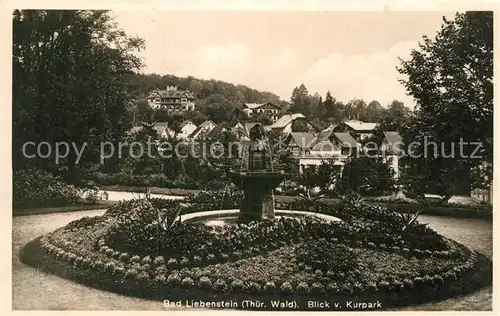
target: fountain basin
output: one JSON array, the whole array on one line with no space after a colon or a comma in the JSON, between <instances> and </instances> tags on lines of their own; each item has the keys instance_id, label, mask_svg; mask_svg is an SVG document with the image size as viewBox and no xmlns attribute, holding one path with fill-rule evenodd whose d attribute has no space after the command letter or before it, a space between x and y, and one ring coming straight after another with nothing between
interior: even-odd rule
<instances>
[{"instance_id":1,"label":"fountain basin","mask_svg":"<svg viewBox=\"0 0 500 316\"><path fill-rule=\"evenodd\" d=\"M224 210L216 210L192 213L180 216L183 223L203 223L210 226L216 226L233 225L239 223L238 219L239 219L240 209L228 209ZM280 217L301 218L311 216L324 220L328 222L335 221L342 221L339 218L329 215L306 211L284 210L275 210L276 217Z\"/></svg>"}]
</instances>

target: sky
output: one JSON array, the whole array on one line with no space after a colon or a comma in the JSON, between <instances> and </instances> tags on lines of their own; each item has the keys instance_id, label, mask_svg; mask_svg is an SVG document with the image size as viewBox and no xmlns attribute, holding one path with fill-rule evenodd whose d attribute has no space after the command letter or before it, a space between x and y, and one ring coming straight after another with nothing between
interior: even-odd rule
<instances>
[{"instance_id":1,"label":"sky","mask_svg":"<svg viewBox=\"0 0 500 316\"><path fill-rule=\"evenodd\" d=\"M397 80L405 78L395 70L400 63L398 58L409 59L411 50L418 47L423 35L434 37L441 26L443 16L453 17L453 12L424 11L416 12L352 12L326 11L322 12L208 11L113 11L119 25L129 35L136 35L145 39L146 49L139 53L145 63L144 73L171 74L182 77L193 76L198 78L222 80L236 84L243 84L255 89L275 93L283 99L289 101L293 88L304 82L310 94L319 93L323 98L328 90L338 100L345 102L359 97L367 102L377 100L384 106L395 99L412 108L414 104L413 99L407 95L403 85Z\"/></svg>"}]
</instances>

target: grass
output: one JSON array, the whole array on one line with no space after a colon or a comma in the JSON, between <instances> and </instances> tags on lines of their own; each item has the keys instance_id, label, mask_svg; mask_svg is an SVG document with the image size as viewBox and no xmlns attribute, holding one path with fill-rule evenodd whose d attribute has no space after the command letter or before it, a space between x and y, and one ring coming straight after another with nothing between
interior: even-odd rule
<instances>
[{"instance_id":1,"label":"grass","mask_svg":"<svg viewBox=\"0 0 500 316\"><path fill-rule=\"evenodd\" d=\"M118 203L118 201L112 201L106 200L104 201L100 201L96 203L82 203L74 204L63 206L43 207L35 208L37 207L29 208L13 209L13 216L18 216L33 215L55 213L61 213L79 211L100 209L104 209L114 204Z\"/></svg>"}]
</instances>

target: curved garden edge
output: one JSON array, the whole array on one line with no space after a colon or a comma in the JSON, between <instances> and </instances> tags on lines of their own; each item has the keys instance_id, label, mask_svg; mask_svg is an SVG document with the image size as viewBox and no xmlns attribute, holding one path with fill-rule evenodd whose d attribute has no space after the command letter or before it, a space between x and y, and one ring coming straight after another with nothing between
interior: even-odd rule
<instances>
[{"instance_id":1,"label":"curved garden edge","mask_svg":"<svg viewBox=\"0 0 500 316\"><path fill-rule=\"evenodd\" d=\"M254 308L258 309L272 309L269 302L273 300L293 300L297 302L299 310L316 310L312 308L307 308L307 302L311 300L324 300L341 303L342 308L335 310L353 310L343 304L348 301L359 302L381 302L382 309L386 309L424 303L435 300L442 300L464 294L468 294L492 283L492 262L482 254L477 253L478 260L473 270L458 280L447 282L440 286L424 286L411 289L404 289L399 291L381 292L370 294L362 294L352 293L335 295L315 294L301 296L293 295L286 296L282 294L220 293L213 293L193 288L186 289L164 285L159 286L146 282L131 281L118 276L114 276L104 273L99 273L89 268L77 267L66 262L55 258L45 253L41 248L40 241L43 236L40 236L23 247L20 255L21 261L33 267L72 281L99 289L125 295L146 298L156 300L162 300L167 299L171 301L180 300L209 301L229 301L238 302L238 308L242 308L241 301L249 299L253 299L267 302L266 308Z\"/></svg>"}]
</instances>

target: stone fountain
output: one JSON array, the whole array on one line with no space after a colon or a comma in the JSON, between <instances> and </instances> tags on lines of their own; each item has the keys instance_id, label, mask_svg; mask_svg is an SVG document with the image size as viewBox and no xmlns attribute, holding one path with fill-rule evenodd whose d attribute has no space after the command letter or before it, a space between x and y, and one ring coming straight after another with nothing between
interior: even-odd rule
<instances>
[{"instance_id":1,"label":"stone fountain","mask_svg":"<svg viewBox=\"0 0 500 316\"><path fill-rule=\"evenodd\" d=\"M257 124L249 130L250 140L248 146L244 146L242 164L241 170L230 170L229 175L231 180L238 188L244 192L244 196L239 209L232 209L210 210L186 214L182 216L182 221L186 223L201 223L211 226L218 226L233 225L239 223L247 223L255 220L270 219L277 217L300 218L307 216L314 216L323 220L330 221L340 221L338 218L328 215L305 211L291 210L275 210L274 200L272 192L281 182L285 178L285 173L280 170L274 170L272 164L272 157L269 143L261 124Z\"/></svg>"},{"instance_id":2,"label":"stone fountain","mask_svg":"<svg viewBox=\"0 0 500 316\"><path fill-rule=\"evenodd\" d=\"M229 175L232 182L244 192L244 198L240 206L238 221L245 223L255 220L270 219L274 219L275 215L274 200L272 192L281 182L285 176L284 172L273 170L272 165L272 157L269 142L266 136L262 125L257 124L249 130L250 141L247 152L242 155L247 157L246 165L237 171L232 170Z\"/></svg>"}]
</instances>

